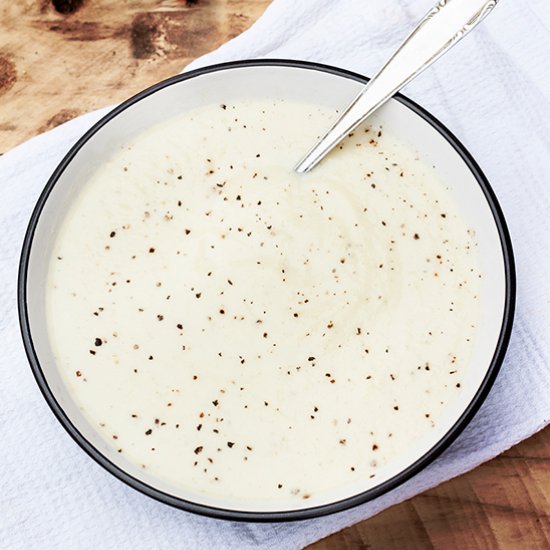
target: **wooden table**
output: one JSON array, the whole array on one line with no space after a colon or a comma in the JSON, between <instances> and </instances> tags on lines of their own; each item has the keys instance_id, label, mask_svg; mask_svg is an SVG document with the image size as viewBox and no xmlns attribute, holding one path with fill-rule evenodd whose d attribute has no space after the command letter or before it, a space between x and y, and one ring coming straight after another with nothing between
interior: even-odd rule
<instances>
[{"instance_id":1,"label":"wooden table","mask_svg":"<svg viewBox=\"0 0 550 550\"><path fill-rule=\"evenodd\" d=\"M179 72L186 63L245 30L266 8L268 0L92 0L0 0L0 153L35 135L87 111L120 101L151 84ZM391 549L424 548L550 548L550 432L549 428L472 472L444 484L312 546L313 550L373 548Z\"/></svg>"}]
</instances>

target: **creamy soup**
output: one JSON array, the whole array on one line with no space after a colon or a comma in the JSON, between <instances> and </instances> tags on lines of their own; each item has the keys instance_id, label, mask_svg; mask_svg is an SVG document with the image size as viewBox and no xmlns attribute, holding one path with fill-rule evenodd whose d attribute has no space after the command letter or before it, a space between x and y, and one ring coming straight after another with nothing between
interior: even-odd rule
<instances>
[{"instance_id":1,"label":"creamy soup","mask_svg":"<svg viewBox=\"0 0 550 550\"><path fill-rule=\"evenodd\" d=\"M479 271L474 233L467 226L435 170L378 124L362 126L310 174L297 176L291 168L337 115L332 109L291 102L256 100L199 108L151 128L113 154L107 163L100 165L66 215L55 244L49 272L47 300L49 332L56 361L71 394L87 418L120 455L170 485L201 495L247 502L312 502L340 486L368 488L377 484L380 471L411 455L414 445L434 433L443 414L458 401L471 356L478 317Z\"/></svg>"}]
</instances>

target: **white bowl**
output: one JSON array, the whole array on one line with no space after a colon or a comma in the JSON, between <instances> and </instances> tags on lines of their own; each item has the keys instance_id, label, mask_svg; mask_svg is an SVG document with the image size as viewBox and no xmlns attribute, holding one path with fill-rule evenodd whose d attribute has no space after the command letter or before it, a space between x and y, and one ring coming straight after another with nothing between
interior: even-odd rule
<instances>
[{"instance_id":1,"label":"white bowl","mask_svg":"<svg viewBox=\"0 0 550 550\"><path fill-rule=\"evenodd\" d=\"M21 259L19 285L19 310L24 342L32 369L43 394L61 424L87 453L110 472L136 489L163 502L190 511L222 518L261 521L274 521L308 518L338 511L362 503L392 489L425 467L451 443L471 419L488 393L501 365L511 332L515 297L515 278L511 243L500 207L486 179L472 157L450 132L419 106L402 96L394 98L376 115L386 129L417 150L424 161L434 165L441 180L445 181L468 226L476 230L482 272L481 313L477 342L458 405L448 410L431 436L398 460L379 477L377 486L347 488L326 496L324 501L312 504L305 501L290 509L273 510L262 504L247 507L235 502L217 500L172 487L126 460L106 443L77 407L58 372L50 346L46 327L45 284L52 247L65 213L95 170L120 145L151 126L191 108L254 97L300 100L336 108L348 104L367 80L362 76L331 67L295 61L270 60L229 63L201 69L171 78L140 93L116 108L84 135L55 170L38 201L28 228Z\"/></svg>"}]
</instances>

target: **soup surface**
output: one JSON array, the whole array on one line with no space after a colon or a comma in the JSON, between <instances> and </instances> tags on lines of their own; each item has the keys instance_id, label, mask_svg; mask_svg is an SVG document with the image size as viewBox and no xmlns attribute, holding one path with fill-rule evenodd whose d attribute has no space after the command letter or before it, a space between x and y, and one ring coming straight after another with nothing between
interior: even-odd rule
<instances>
[{"instance_id":1,"label":"soup surface","mask_svg":"<svg viewBox=\"0 0 550 550\"><path fill-rule=\"evenodd\" d=\"M414 446L434 434L441 416L456 402L471 356L478 317L479 271L474 233L467 226L436 172L377 123L361 127L309 175L295 175L291 168L337 115L327 108L293 102L258 100L198 108L154 127L119 149L90 179L64 219L51 259L47 296L48 328L56 360L71 393L89 421L123 457L174 487L209 496L251 502L314 501L338 487L376 486L380 471L406 456L415 461Z\"/></svg>"}]
</instances>

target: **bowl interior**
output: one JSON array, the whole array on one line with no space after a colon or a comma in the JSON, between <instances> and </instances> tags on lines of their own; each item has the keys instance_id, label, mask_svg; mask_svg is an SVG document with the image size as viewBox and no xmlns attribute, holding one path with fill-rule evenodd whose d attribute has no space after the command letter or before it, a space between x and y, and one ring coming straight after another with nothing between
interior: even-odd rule
<instances>
[{"instance_id":1,"label":"bowl interior","mask_svg":"<svg viewBox=\"0 0 550 550\"><path fill-rule=\"evenodd\" d=\"M122 144L149 127L191 108L246 98L275 98L303 101L339 108L348 103L364 85L351 77L301 66L245 65L196 75L191 79L176 80L141 96L141 100L131 103L89 136L50 181L37 220L28 257L25 285L26 297L26 313L36 369L46 386L45 392L59 404L58 416L64 415L63 423L75 434L87 451L93 454L119 476L158 497L159 491L165 494L165 500L178 504L177 498L218 509L254 512L279 512L267 504L215 499L172 487L127 461L105 442L83 415L69 393L57 369L48 340L45 305L45 282L52 248L64 214L96 168ZM461 154L438 129L403 102L393 99L379 111L375 120L420 154L423 161L433 165L454 198L468 225L476 230L482 272L481 319L471 367L464 381L464 389L454 407L448 409L438 428L407 454L380 473L376 485L364 497L373 496L390 487L388 481L402 480L428 458L427 454L457 426L486 380L490 366L494 366L495 350L501 337L506 309L507 285L507 266L501 238L494 213L476 176ZM352 487L343 487L312 502L296 502L294 510L324 505L363 493L368 487L357 484ZM296 151L297 159L304 152Z\"/></svg>"}]
</instances>

